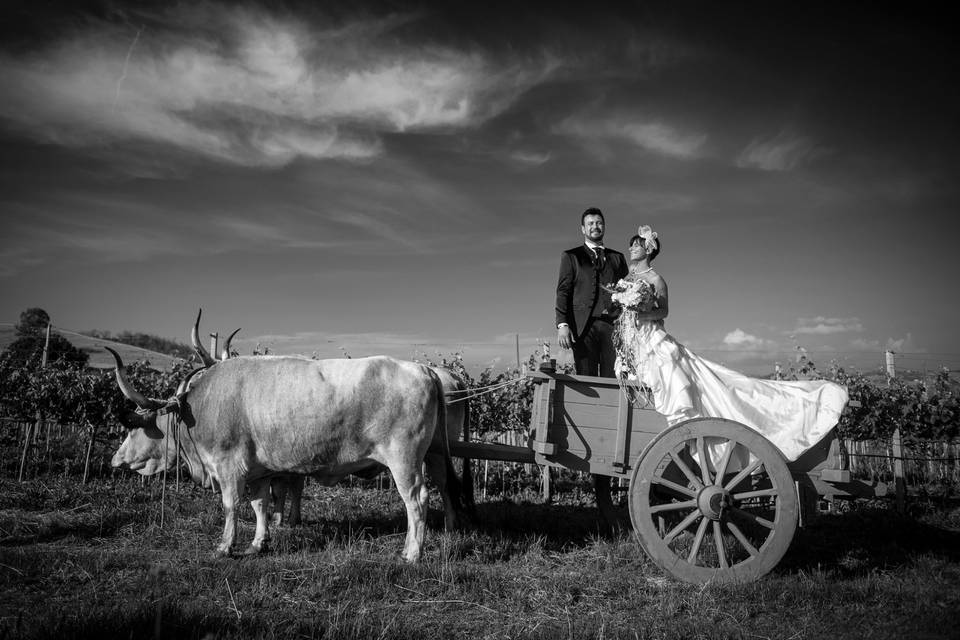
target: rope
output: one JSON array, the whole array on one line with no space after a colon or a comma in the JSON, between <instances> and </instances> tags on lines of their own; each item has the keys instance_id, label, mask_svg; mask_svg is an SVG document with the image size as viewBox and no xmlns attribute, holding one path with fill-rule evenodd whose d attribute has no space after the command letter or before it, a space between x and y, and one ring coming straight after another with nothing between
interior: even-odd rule
<instances>
[{"instance_id":1,"label":"rope","mask_svg":"<svg viewBox=\"0 0 960 640\"><path fill-rule=\"evenodd\" d=\"M890 460L916 461L937 462L958 462L960 458L942 457L933 457L929 458L925 457L907 456L897 456L881 454L874 454L847 452L847 455L851 457L870 458Z\"/></svg>"},{"instance_id":2,"label":"rope","mask_svg":"<svg viewBox=\"0 0 960 640\"><path fill-rule=\"evenodd\" d=\"M521 376L504 382L493 385L489 385L485 387L479 387L472 389L458 390L450 392L445 392L445 396L450 396L456 394L467 394L462 397L452 400L447 401L448 405L467 400L474 397L478 397L519 382L523 381L525 378ZM483 389L483 391L478 390Z\"/></svg>"},{"instance_id":3,"label":"rope","mask_svg":"<svg viewBox=\"0 0 960 640\"><path fill-rule=\"evenodd\" d=\"M179 496L180 490L180 471L181 467L180 452L181 445L179 427L179 414L178 417L177 427L175 436L176 452L176 491Z\"/></svg>"},{"instance_id":4,"label":"rope","mask_svg":"<svg viewBox=\"0 0 960 640\"><path fill-rule=\"evenodd\" d=\"M172 414L167 414L167 424L164 433L163 443L164 451L164 465L162 481L161 496L160 528L162 529L164 525L165 505L165 492L167 481L168 451L168 441L172 418Z\"/></svg>"}]
</instances>

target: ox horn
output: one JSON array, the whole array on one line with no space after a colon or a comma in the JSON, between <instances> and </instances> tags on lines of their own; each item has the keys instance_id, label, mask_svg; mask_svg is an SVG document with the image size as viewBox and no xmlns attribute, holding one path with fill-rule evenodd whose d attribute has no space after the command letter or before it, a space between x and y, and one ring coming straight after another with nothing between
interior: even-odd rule
<instances>
[{"instance_id":1,"label":"ox horn","mask_svg":"<svg viewBox=\"0 0 960 640\"><path fill-rule=\"evenodd\" d=\"M221 353L221 361L226 360L230 358L230 345L233 338L242 328L237 328L225 341L223 349Z\"/></svg>"},{"instance_id":2,"label":"ox horn","mask_svg":"<svg viewBox=\"0 0 960 640\"><path fill-rule=\"evenodd\" d=\"M199 367L192 370L186 377L178 386L175 396L179 398L183 396L187 393L190 380L198 373L199 373L205 369L205 367Z\"/></svg>"},{"instance_id":3,"label":"ox horn","mask_svg":"<svg viewBox=\"0 0 960 640\"><path fill-rule=\"evenodd\" d=\"M191 333L191 338L193 347L196 353L200 358L204 365L204 366L209 367L216 363L216 360L212 357L210 355L202 345L199 338L199 324L202 313L202 307L198 313L194 326Z\"/></svg>"},{"instance_id":4,"label":"ox horn","mask_svg":"<svg viewBox=\"0 0 960 640\"><path fill-rule=\"evenodd\" d=\"M136 389L128 380L125 373L125 367L119 354L108 346L104 348L113 355L116 362L116 377L119 387L126 398L132 401L139 407L145 409L155 409L162 405L154 400L149 399Z\"/></svg>"}]
</instances>

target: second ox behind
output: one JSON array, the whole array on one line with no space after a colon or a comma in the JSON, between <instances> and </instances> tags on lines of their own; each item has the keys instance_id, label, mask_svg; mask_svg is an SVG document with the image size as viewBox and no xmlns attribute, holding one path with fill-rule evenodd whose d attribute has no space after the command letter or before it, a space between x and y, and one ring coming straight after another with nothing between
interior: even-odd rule
<instances>
[{"instance_id":1,"label":"second ox behind","mask_svg":"<svg viewBox=\"0 0 960 640\"><path fill-rule=\"evenodd\" d=\"M211 476L221 488L225 519L224 532L215 553L227 556L235 538L238 503L248 485L257 522L255 536L246 553L258 553L269 539L267 510L271 475L288 472L311 475L327 483L381 464L390 470L407 512L407 532L402 557L412 563L419 558L425 534L426 490L421 466L436 432L440 437L448 482L458 484L449 456L443 386L430 367L381 356L357 359L315 360L300 357L272 356L239 357L219 362L184 382L175 398L166 401L147 398L128 382L120 357L114 352L118 384L126 397L136 403L139 409L120 418L129 433L111 461L115 467L125 466L146 475L159 472L175 463L178 448L196 482ZM459 496L459 487L451 487L453 494Z\"/></svg>"}]
</instances>

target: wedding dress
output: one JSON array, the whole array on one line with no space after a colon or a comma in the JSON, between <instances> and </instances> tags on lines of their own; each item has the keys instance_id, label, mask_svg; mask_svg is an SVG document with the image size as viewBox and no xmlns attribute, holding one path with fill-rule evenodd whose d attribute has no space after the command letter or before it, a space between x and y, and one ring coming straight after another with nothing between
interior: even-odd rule
<instances>
[{"instance_id":1,"label":"wedding dress","mask_svg":"<svg viewBox=\"0 0 960 640\"><path fill-rule=\"evenodd\" d=\"M665 331L663 321L638 320L636 310L625 308L617 323L617 375L649 388L653 407L666 417L669 426L694 418L707 417L731 419L759 432L780 450L788 461L796 460L802 453L819 442L837 423L848 398L846 387L824 380L796 381L778 381L752 378L701 357L686 348ZM710 451L709 458L720 459L722 451Z\"/></svg>"}]
</instances>

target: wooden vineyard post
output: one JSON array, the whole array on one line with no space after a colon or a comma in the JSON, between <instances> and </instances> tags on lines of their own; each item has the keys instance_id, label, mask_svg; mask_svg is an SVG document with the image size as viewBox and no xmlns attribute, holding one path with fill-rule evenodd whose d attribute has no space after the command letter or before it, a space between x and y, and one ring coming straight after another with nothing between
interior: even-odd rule
<instances>
[{"instance_id":1,"label":"wooden vineyard post","mask_svg":"<svg viewBox=\"0 0 960 640\"><path fill-rule=\"evenodd\" d=\"M900 429L898 426L894 431L892 437L892 448L895 490L895 504L898 512L903 513L905 506L905 475L904 471L902 438ZM885 357L888 380L889 385L896 376L896 371L895 352L888 350L885 353Z\"/></svg>"},{"instance_id":2,"label":"wooden vineyard post","mask_svg":"<svg viewBox=\"0 0 960 640\"><path fill-rule=\"evenodd\" d=\"M541 466L541 483L542 499L543 503L548 504L552 501L551 468L547 465Z\"/></svg>"},{"instance_id":3,"label":"wooden vineyard post","mask_svg":"<svg viewBox=\"0 0 960 640\"><path fill-rule=\"evenodd\" d=\"M23 482L27 456L29 451L31 434L33 423L28 422L25 423L24 436L24 441L18 476L18 482ZM40 417L38 412L38 425Z\"/></svg>"},{"instance_id":4,"label":"wooden vineyard post","mask_svg":"<svg viewBox=\"0 0 960 640\"><path fill-rule=\"evenodd\" d=\"M30 443L32 435L34 440L43 423L44 417L42 413L38 410L36 416L36 426L32 433L29 422L26 428L25 433L24 444L18 476L18 482L22 482L23 480ZM52 323L48 323L43 351L41 359L41 369L45 368L48 360L49 348Z\"/></svg>"},{"instance_id":5,"label":"wooden vineyard post","mask_svg":"<svg viewBox=\"0 0 960 640\"><path fill-rule=\"evenodd\" d=\"M892 438L892 445L893 463L895 487L895 504L898 512L903 513L905 509L905 476L903 458L903 449L901 433L899 427L894 432Z\"/></svg>"},{"instance_id":6,"label":"wooden vineyard post","mask_svg":"<svg viewBox=\"0 0 960 640\"><path fill-rule=\"evenodd\" d=\"M95 442L96 432L94 426L88 422L87 424L90 431L90 435L85 457L84 470L82 483L87 484L90 465L90 460L93 447Z\"/></svg>"},{"instance_id":7,"label":"wooden vineyard post","mask_svg":"<svg viewBox=\"0 0 960 640\"><path fill-rule=\"evenodd\" d=\"M482 498L485 502L487 495L487 483L489 468L489 459L484 460L484 472L483 479Z\"/></svg>"}]
</instances>

